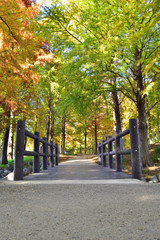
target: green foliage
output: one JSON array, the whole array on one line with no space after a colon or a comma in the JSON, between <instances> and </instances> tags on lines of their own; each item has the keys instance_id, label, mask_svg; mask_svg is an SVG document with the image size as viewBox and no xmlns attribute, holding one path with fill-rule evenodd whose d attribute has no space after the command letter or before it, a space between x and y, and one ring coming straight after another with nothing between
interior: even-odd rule
<instances>
[{"instance_id":1,"label":"green foliage","mask_svg":"<svg viewBox=\"0 0 160 240\"><path fill-rule=\"evenodd\" d=\"M49 136L60 144L61 140L62 126L62 120L65 116L66 126L66 147L68 152L72 151L72 147L78 149L81 144L84 149L84 132L87 127L87 137L89 144L93 144L95 120L97 120L98 136L100 141L103 135L112 134L113 130L113 118L112 114L114 106L113 104L112 93L116 92L118 97L121 115L123 122L123 129L128 128L128 119L137 117L137 104L141 97L144 101L147 95L150 112L153 132L158 132L159 127L158 123L160 114L159 104L160 96L159 92L160 82L159 35L160 13L158 0L153 1L133 0L130 1L120 0L99 1L95 0L78 1L74 0L62 1L53 0L51 6L43 8L38 18L38 27L35 32L44 39L44 51L53 55L53 59L35 67L33 73L38 73L40 77L38 84L33 85L31 80L25 85L19 87L18 100L24 104L22 108L17 110L14 119L22 118L27 120L26 126L31 130L35 131L40 131L41 136L46 135L46 126L48 125ZM2 119L5 113L0 105L0 118L4 122L8 120ZM137 77L140 72L142 79L142 84L138 83ZM12 85L17 87L16 77Z\"/></svg>"},{"instance_id":2,"label":"green foliage","mask_svg":"<svg viewBox=\"0 0 160 240\"><path fill-rule=\"evenodd\" d=\"M158 148L155 148L155 152L151 157L151 158L153 162L154 163L158 163L160 160L160 147L156 147Z\"/></svg>"},{"instance_id":3,"label":"green foliage","mask_svg":"<svg viewBox=\"0 0 160 240\"><path fill-rule=\"evenodd\" d=\"M23 161L23 165L24 169L26 167L28 167L28 161L32 161L33 159L33 157L28 156L24 156ZM8 163L7 165L1 164L0 163L0 168L4 169L5 168L10 165L13 165L14 167L14 159L10 159L9 158Z\"/></svg>"},{"instance_id":4,"label":"green foliage","mask_svg":"<svg viewBox=\"0 0 160 240\"><path fill-rule=\"evenodd\" d=\"M0 168L4 169L5 168L9 165L1 164L0 163Z\"/></svg>"}]
</instances>

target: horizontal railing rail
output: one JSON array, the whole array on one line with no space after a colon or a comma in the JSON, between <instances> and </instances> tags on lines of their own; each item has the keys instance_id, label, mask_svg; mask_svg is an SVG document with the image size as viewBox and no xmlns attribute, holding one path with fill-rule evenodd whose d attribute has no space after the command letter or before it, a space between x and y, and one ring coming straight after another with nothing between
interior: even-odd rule
<instances>
[{"instance_id":1,"label":"horizontal railing rail","mask_svg":"<svg viewBox=\"0 0 160 240\"><path fill-rule=\"evenodd\" d=\"M33 139L38 139L38 136L34 134L33 134L27 130L25 128L25 136L29 137Z\"/></svg>"},{"instance_id":2,"label":"horizontal railing rail","mask_svg":"<svg viewBox=\"0 0 160 240\"><path fill-rule=\"evenodd\" d=\"M42 167L44 170L48 168L48 156L50 159L50 167L54 167L54 165L58 165L59 157L58 144L53 144L53 141L47 142L47 138L43 137L44 138L40 138L40 136L39 132L35 132L34 134L25 129L25 121L19 120L17 121L16 136L15 152L14 171L14 180L22 180L23 178L23 156L32 156L34 157L33 162L33 173L39 173L40 169L40 157L42 157ZM26 151L25 148L24 139L25 141L25 136L26 136L34 140L34 147L33 151ZM42 143L42 152L40 152L40 143ZM48 148L49 146L49 150L48 152Z\"/></svg>"},{"instance_id":3,"label":"horizontal railing rail","mask_svg":"<svg viewBox=\"0 0 160 240\"><path fill-rule=\"evenodd\" d=\"M134 178L141 179L141 165L140 150L139 137L138 124L138 120L136 119L130 119L129 122L129 128L124 131L117 134L116 133L114 137L110 136L109 136L107 140L103 140L102 143L99 143L98 148L98 154L102 164L102 166L106 167L107 165L107 158L106 158L108 155L108 167L112 169L113 169L113 155L117 156L116 157L116 169L118 172L122 172L122 155L124 155L131 154L132 170L132 177ZM122 149L122 137L126 136L126 135L130 134L130 139L131 149ZM113 143L115 140L115 151L113 151ZM106 145L108 145L108 153L106 150Z\"/></svg>"}]
</instances>

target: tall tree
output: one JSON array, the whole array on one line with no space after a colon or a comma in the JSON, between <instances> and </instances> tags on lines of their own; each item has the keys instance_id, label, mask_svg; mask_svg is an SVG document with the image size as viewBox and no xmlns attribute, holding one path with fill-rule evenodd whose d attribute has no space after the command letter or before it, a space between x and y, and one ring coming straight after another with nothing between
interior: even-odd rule
<instances>
[{"instance_id":1,"label":"tall tree","mask_svg":"<svg viewBox=\"0 0 160 240\"><path fill-rule=\"evenodd\" d=\"M88 84L93 85L99 84L96 92L97 96L104 96L104 92L111 91L113 98L113 104L116 116L117 129L121 129L120 104L119 98L120 92L135 103L137 109L137 113L139 121L139 125L141 152L141 156L143 165L150 165L147 136L146 113L145 104L146 92L151 84L153 84L153 78L149 78L145 84L145 78L154 70L157 74L159 70L159 65L158 61L159 55L159 8L158 1L138 1L134 0L128 1L120 0L122 1L95 1L89 0L85 1L75 1L73 0L64 5L61 1L54 1L50 8L45 8L43 15L43 30L48 38L52 40L52 46L62 53L65 60L68 64L68 67L63 68L66 76L65 70L71 69L73 73L68 70L68 76L74 74L74 77L65 77L65 81L70 84L74 82L77 87L79 87L78 83L79 79L88 80Z\"/></svg>"},{"instance_id":2,"label":"tall tree","mask_svg":"<svg viewBox=\"0 0 160 240\"><path fill-rule=\"evenodd\" d=\"M40 37L36 37L33 27L35 23L34 17L39 13L39 7L31 1L11 0L7 1L5 0L1 3L0 14L0 72L1 80L0 99L1 109L3 109L3 113L1 117L2 122L6 120L8 115L8 111L12 111L14 116L20 116L24 119L31 116L34 97L35 97L34 90L38 77L36 69L34 65L38 57L38 53L43 44L42 43L42 39ZM3 144L2 155L1 163L6 163L7 155L8 135L9 125L9 118L8 118L6 131L5 131Z\"/></svg>"}]
</instances>

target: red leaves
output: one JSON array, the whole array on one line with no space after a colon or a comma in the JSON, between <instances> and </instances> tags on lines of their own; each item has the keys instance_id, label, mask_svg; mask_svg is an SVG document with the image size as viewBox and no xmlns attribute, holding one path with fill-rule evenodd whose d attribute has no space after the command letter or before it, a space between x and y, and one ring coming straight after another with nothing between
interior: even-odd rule
<instances>
[{"instance_id":1,"label":"red leaves","mask_svg":"<svg viewBox=\"0 0 160 240\"><path fill-rule=\"evenodd\" d=\"M27 8L32 6L32 1L28 0L22 0L22 1Z\"/></svg>"},{"instance_id":2,"label":"red leaves","mask_svg":"<svg viewBox=\"0 0 160 240\"><path fill-rule=\"evenodd\" d=\"M14 111L16 109L17 103L15 101L11 101L6 98L2 98L2 95L0 95L0 104L3 108L6 114L7 113L10 111Z\"/></svg>"},{"instance_id":3,"label":"red leaves","mask_svg":"<svg viewBox=\"0 0 160 240\"><path fill-rule=\"evenodd\" d=\"M36 98L35 84L38 82L39 76L36 69L35 65L42 64L53 61L53 54L49 53L47 41L44 45L42 38L35 36L35 15L39 13L39 5L34 5L31 0L4 0L0 10L0 16L3 16L4 20L0 19L0 86L1 84L0 93L0 107L3 108L3 116L7 116L8 111L12 111L16 115L22 114L23 116L31 114L32 109Z\"/></svg>"}]
</instances>

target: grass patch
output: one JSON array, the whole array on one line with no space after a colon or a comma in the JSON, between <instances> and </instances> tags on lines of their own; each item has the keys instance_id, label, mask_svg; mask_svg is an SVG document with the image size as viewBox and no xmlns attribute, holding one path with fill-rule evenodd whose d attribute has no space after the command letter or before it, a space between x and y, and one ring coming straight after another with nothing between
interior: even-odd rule
<instances>
[{"instance_id":1,"label":"grass patch","mask_svg":"<svg viewBox=\"0 0 160 240\"><path fill-rule=\"evenodd\" d=\"M8 160L8 165L14 165L14 159L10 159L12 160Z\"/></svg>"},{"instance_id":2,"label":"grass patch","mask_svg":"<svg viewBox=\"0 0 160 240\"><path fill-rule=\"evenodd\" d=\"M27 168L28 167L28 163L29 161L33 161L33 157L31 156L24 156L23 161L23 168Z\"/></svg>"},{"instance_id":3,"label":"grass patch","mask_svg":"<svg viewBox=\"0 0 160 240\"><path fill-rule=\"evenodd\" d=\"M0 164L0 168L3 169L7 167L8 165L9 164L5 165L6 164Z\"/></svg>"},{"instance_id":4,"label":"grass patch","mask_svg":"<svg viewBox=\"0 0 160 240\"><path fill-rule=\"evenodd\" d=\"M29 156L24 156L23 161L23 168L29 167L28 166L28 161L33 161L33 157ZM10 159L9 161L8 159L8 164L0 164L0 168L4 169L10 165L13 165L14 167L14 159Z\"/></svg>"},{"instance_id":5,"label":"grass patch","mask_svg":"<svg viewBox=\"0 0 160 240\"><path fill-rule=\"evenodd\" d=\"M159 165L160 163L160 149L159 145L155 144L151 144L153 145L150 145L150 155L152 163L152 165Z\"/></svg>"},{"instance_id":6,"label":"grass patch","mask_svg":"<svg viewBox=\"0 0 160 240\"><path fill-rule=\"evenodd\" d=\"M14 165L14 160L12 159L10 160L8 160L8 164L0 164L0 168L3 169L4 169L9 166L12 165Z\"/></svg>"}]
</instances>

